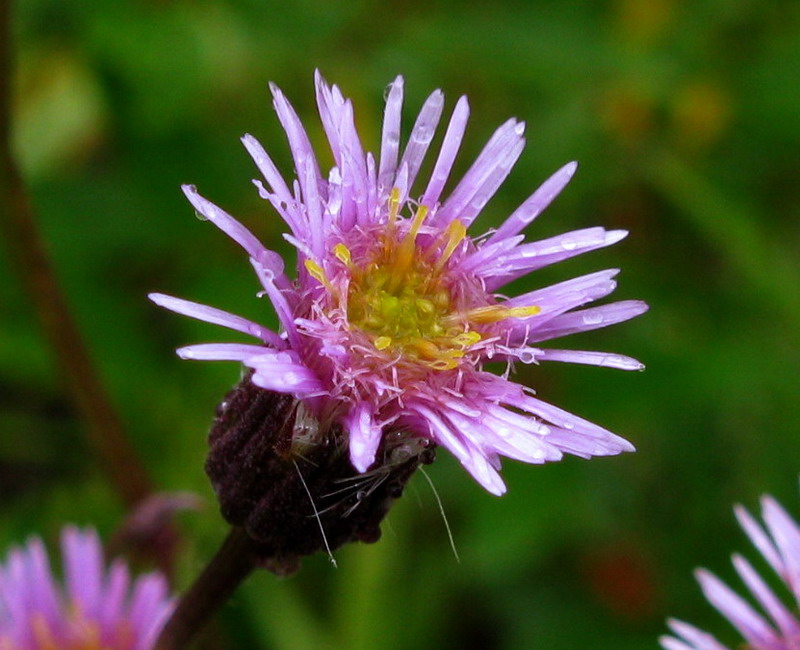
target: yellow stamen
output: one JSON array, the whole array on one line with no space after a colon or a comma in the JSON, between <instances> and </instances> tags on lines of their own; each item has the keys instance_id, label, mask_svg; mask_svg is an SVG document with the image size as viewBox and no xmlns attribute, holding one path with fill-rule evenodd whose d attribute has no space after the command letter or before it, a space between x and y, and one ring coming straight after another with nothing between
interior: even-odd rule
<instances>
[{"instance_id":1,"label":"yellow stamen","mask_svg":"<svg viewBox=\"0 0 800 650\"><path fill-rule=\"evenodd\" d=\"M396 220L399 212L400 204L400 189L396 187L391 190L388 208L388 221L387 238L391 241L393 238L396 224Z\"/></svg>"},{"instance_id":2,"label":"yellow stamen","mask_svg":"<svg viewBox=\"0 0 800 650\"><path fill-rule=\"evenodd\" d=\"M537 306L513 307L509 308L501 305L492 305L478 308L471 310L464 315L468 321L474 323L485 324L492 323L511 318L523 318L535 315L541 312L541 308ZM448 320L454 320L459 317L455 315L448 317Z\"/></svg>"},{"instance_id":3,"label":"yellow stamen","mask_svg":"<svg viewBox=\"0 0 800 650\"><path fill-rule=\"evenodd\" d=\"M350 267L352 263L350 251L344 244L340 243L335 245L333 250L336 257L343 263L347 266Z\"/></svg>"},{"instance_id":4,"label":"yellow stamen","mask_svg":"<svg viewBox=\"0 0 800 650\"><path fill-rule=\"evenodd\" d=\"M534 305L529 306L515 307L507 309L507 313L506 318L524 318L536 315L541 312L541 307Z\"/></svg>"},{"instance_id":5,"label":"yellow stamen","mask_svg":"<svg viewBox=\"0 0 800 650\"><path fill-rule=\"evenodd\" d=\"M399 285L405 273L408 269L414 259L416 247L415 242L418 232L428 213L428 206L420 205L414 217L411 227L405 236L397 249L392 270L393 274L388 287L389 291L394 291Z\"/></svg>"},{"instance_id":6,"label":"yellow stamen","mask_svg":"<svg viewBox=\"0 0 800 650\"><path fill-rule=\"evenodd\" d=\"M408 345L424 359L434 360L449 360L462 358L466 355L463 350L455 349L442 349L436 344L431 341L420 339L411 340Z\"/></svg>"},{"instance_id":7,"label":"yellow stamen","mask_svg":"<svg viewBox=\"0 0 800 650\"><path fill-rule=\"evenodd\" d=\"M457 219L451 221L446 230L446 235L448 240L446 245L435 265L434 272L436 274L440 272L456 248L463 240L466 235L467 230L463 223Z\"/></svg>"},{"instance_id":8,"label":"yellow stamen","mask_svg":"<svg viewBox=\"0 0 800 650\"><path fill-rule=\"evenodd\" d=\"M414 242L417 234L428 213L429 209L426 205L419 205L413 221L412 226L404 239L404 243L407 241Z\"/></svg>"},{"instance_id":9,"label":"yellow stamen","mask_svg":"<svg viewBox=\"0 0 800 650\"><path fill-rule=\"evenodd\" d=\"M417 210L410 228L403 239L397 252L396 267L403 268L412 260L415 247L415 240L421 226L428 213L428 207L424 205L420 205Z\"/></svg>"},{"instance_id":10,"label":"yellow stamen","mask_svg":"<svg viewBox=\"0 0 800 650\"><path fill-rule=\"evenodd\" d=\"M479 342L482 338L481 334L473 330L471 331L463 332L452 338L452 341L458 345L467 348Z\"/></svg>"},{"instance_id":11,"label":"yellow stamen","mask_svg":"<svg viewBox=\"0 0 800 650\"><path fill-rule=\"evenodd\" d=\"M311 276L321 283L331 294L335 293L334 289L327 278L323 268L316 262L310 259L306 259L304 262L305 267Z\"/></svg>"},{"instance_id":12,"label":"yellow stamen","mask_svg":"<svg viewBox=\"0 0 800 650\"><path fill-rule=\"evenodd\" d=\"M430 341L421 339L418 339L410 341L410 346L419 353L422 357L430 359L436 359L440 357L442 353L437 345Z\"/></svg>"},{"instance_id":13,"label":"yellow stamen","mask_svg":"<svg viewBox=\"0 0 800 650\"><path fill-rule=\"evenodd\" d=\"M374 341L375 348L378 350L383 350L387 348L391 345L392 341L391 337L385 336L379 336Z\"/></svg>"},{"instance_id":14,"label":"yellow stamen","mask_svg":"<svg viewBox=\"0 0 800 650\"><path fill-rule=\"evenodd\" d=\"M458 362L455 360L436 359L435 361L426 363L428 366L436 370L452 370L458 367Z\"/></svg>"}]
</instances>

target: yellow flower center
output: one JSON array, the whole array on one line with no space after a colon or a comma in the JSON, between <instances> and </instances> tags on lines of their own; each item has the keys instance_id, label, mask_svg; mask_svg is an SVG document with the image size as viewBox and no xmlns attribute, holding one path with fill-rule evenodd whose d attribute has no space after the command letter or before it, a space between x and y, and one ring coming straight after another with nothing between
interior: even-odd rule
<instances>
[{"instance_id":1,"label":"yellow flower center","mask_svg":"<svg viewBox=\"0 0 800 650\"><path fill-rule=\"evenodd\" d=\"M418 245L417 237L428 213L427 206L419 206L404 236L399 236L397 220L400 205L399 190L393 189L388 204L388 221L378 243L359 265L353 262L351 252L344 244L337 244L332 252L347 268L349 275L348 293L345 300L349 325L369 335L375 348L403 361L423 365L436 370L448 370L456 368L468 349L483 339L484 335L473 327L513 317L524 317L538 313L539 307L506 308L500 305L486 305L464 310L454 300L453 289L445 271L447 262L466 235L466 229L460 221L454 219L438 238L423 248ZM335 296L337 292L319 265L307 259L305 265L308 271Z\"/></svg>"}]
</instances>

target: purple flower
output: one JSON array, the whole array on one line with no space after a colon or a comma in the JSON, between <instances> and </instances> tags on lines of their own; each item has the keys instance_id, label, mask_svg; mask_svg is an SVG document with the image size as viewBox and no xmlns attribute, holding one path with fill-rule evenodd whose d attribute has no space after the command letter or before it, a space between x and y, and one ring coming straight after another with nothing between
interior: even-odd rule
<instances>
[{"instance_id":1,"label":"purple flower","mask_svg":"<svg viewBox=\"0 0 800 650\"><path fill-rule=\"evenodd\" d=\"M353 104L316 74L319 113L336 165L324 176L299 118L279 88L272 86L275 110L288 138L298 178L287 183L260 144L248 134L242 140L265 180L253 183L290 228L285 237L298 251L297 277L287 278L281 257L264 247L244 226L188 186L182 188L195 209L243 247L281 322L282 334L221 310L160 294L150 296L155 303L182 314L244 332L261 340L255 345L227 343L192 345L177 351L185 359L240 361L252 371L252 381L261 388L294 395L321 429L336 424L345 427L353 468L363 473L373 466L382 437L400 432L447 447L484 488L499 496L506 488L498 473L500 455L535 464L561 459L564 453L587 457L633 451L632 444L606 430L536 398L532 390L507 379L513 364L558 361L640 370L643 366L632 358L609 353L540 348L544 341L621 322L643 313L648 306L636 300L583 308L613 292L618 269L600 271L508 299L499 292L506 284L544 266L621 241L626 231L589 228L526 244L521 233L561 191L576 171L576 163L566 164L533 193L498 229L470 238L466 231L512 169L524 146L524 124L513 119L500 126L448 198L442 197L466 128L469 110L465 96L456 103L429 179L414 186L443 110L444 96L438 89L425 101L402 153L399 142L404 80L399 76L388 88L379 156L366 152L356 131ZM503 361L508 367L501 377L483 369L487 361Z\"/></svg>"},{"instance_id":2,"label":"purple flower","mask_svg":"<svg viewBox=\"0 0 800 650\"><path fill-rule=\"evenodd\" d=\"M733 624L745 640L747 648L755 650L800 650L800 622L796 614L800 601L800 527L773 498L767 496L762 499L762 518L766 526L766 531L741 505L735 508L736 517L751 541L788 589L795 601L791 608L786 607L746 559L738 554L732 556L733 566L764 613L759 612L710 572L700 569L695 573L704 594L711 604ZM677 637L663 636L660 641L664 650L729 650L712 636L684 622L672 619L667 622Z\"/></svg>"},{"instance_id":3,"label":"purple flower","mask_svg":"<svg viewBox=\"0 0 800 650\"><path fill-rule=\"evenodd\" d=\"M7 650L147 650L152 647L173 606L167 594L167 583L161 574L152 573L131 581L127 566L121 561L116 559L106 571L101 543L95 531L66 527L61 536L65 580L63 587L54 579L43 543L39 538L32 538L24 547L11 549L4 564L0 564L0 649Z\"/></svg>"}]
</instances>

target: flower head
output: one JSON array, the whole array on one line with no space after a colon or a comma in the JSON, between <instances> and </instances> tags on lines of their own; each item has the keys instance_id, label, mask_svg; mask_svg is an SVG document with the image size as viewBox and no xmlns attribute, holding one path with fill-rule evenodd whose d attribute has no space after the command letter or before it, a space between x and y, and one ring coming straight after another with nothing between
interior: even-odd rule
<instances>
[{"instance_id":1,"label":"flower head","mask_svg":"<svg viewBox=\"0 0 800 650\"><path fill-rule=\"evenodd\" d=\"M786 607L745 558L738 554L731 556L736 571L766 615L758 611L714 575L702 568L697 571L696 576L707 599L741 634L748 648L754 650L800 650L800 621L796 613L800 604L800 527L773 498L767 496L762 499L762 518L766 526L766 531L741 505L735 508L736 517L752 543L786 586L795 601L791 607ZM659 639L664 650L729 650L726 646L717 641L713 636L679 620L670 619L668 623L676 637L665 636Z\"/></svg>"},{"instance_id":2,"label":"flower head","mask_svg":"<svg viewBox=\"0 0 800 650\"><path fill-rule=\"evenodd\" d=\"M33 537L24 547L12 549L0 569L0 650L150 650L172 608L165 579L160 574L154 573L139 577L132 584L126 564L116 559L106 571L101 543L94 531L68 527L63 530L61 538L65 578L63 587L54 579L42 540Z\"/></svg>"},{"instance_id":3,"label":"flower head","mask_svg":"<svg viewBox=\"0 0 800 650\"><path fill-rule=\"evenodd\" d=\"M384 461L375 457L387 435L404 435L420 444L437 444L449 449L484 488L497 495L506 490L498 472L500 455L531 463L559 460L564 453L587 457L634 450L630 443L604 429L534 397L532 390L483 369L487 361L534 363L553 360L635 370L643 366L629 357L607 353L540 348L544 341L617 323L641 314L648 307L640 301L625 301L587 308L583 306L613 292L617 269L597 272L508 299L497 293L504 285L541 267L618 242L628 233L593 227L528 244L521 233L569 182L577 164L566 164L533 193L498 229L473 238L466 231L507 176L524 147L524 124L512 119L502 125L446 199L442 197L467 125L469 107L464 96L456 103L428 181L420 185L417 179L443 110L444 96L437 90L425 102L401 153L400 132L403 80L400 76L389 86L379 155L367 154L356 131L352 103L317 75L316 88L320 116L336 165L324 176L299 118L279 88L272 87L275 109L288 138L297 177L288 184L259 143L247 134L242 140L264 178L254 184L291 230L286 239L298 250L297 276L289 279L280 256L264 247L243 225L197 193L193 185L182 188L195 209L243 247L280 320L282 334L221 310L159 294L150 295L156 303L177 312L256 336L259 344L198 344L178 350L183 359L238 360L252 370L252 382L261 388L293 395L321 431L336 425L344 430L351 464L360 473Z\"/></svg>"}]
</instances>

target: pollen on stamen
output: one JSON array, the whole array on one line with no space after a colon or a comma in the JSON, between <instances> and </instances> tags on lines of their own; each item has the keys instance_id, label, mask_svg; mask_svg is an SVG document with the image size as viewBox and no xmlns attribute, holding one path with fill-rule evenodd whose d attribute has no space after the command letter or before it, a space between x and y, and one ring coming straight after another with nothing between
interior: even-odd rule
<instances>
[{"instance_id":1,"label":"pollen on stamen","mask_svg":"<svg viewBox=\"0 0 800 650\"><path fill-rule=\"evenodd\" d=\"M459 366L458 362L453 359L438 359L438 360L431 362L427 365L433 369L443 371L449 370L453 370Z\"/></svg>"},{"instance_id":2,"label":"pollen on stamen","mask_svg":"<svg viewBox=\"0 0 800 650\"><path fill-rule=\"evenodd\" d=\"M350 250L344 244L340 243L335 245L333 250L336 257L343 263L350 268L352 261Z\"/></svg>"},{"instance_id":3,"label":"pollen on stamen","mask_svg":"<svg viewBox=\"0 0 800 650\"><path fill-rule=\"evenodd\" d=\"M309 274L318 281L331 293L335 292L334 288L330 283L322 267L317 263L310 259L305 259L304 265Z\"/></svg>"},{"instance_id":4,"label":"pollen on stamen","mask_svg":"<svg viewBox=\"0 0 800 650\"><path fill-rule=\"evenodd\" d=\"M392 238L393 236L397 217L399 212L400 204L400 192L399 188L395 187L391 190L388 207L388 219L387 223L388 227L388 235Z\"/></svg>"},{"instance_id":5,"label":"pollen on stamen","mask_svg":"<svg viewBox=\"0 0 800 650\"><path fill-rule=\"evenodd\" d=\"M457 247L461 243L465 237L467 232L466 228L460 220L456 219L451 221L446 230L447 242L433 269L434 274L438 274L442 269Z\"/></svg>"},{"instance_id":6,"label":"pollen on stamen","mask_svg":"<svg viewBox=\"0 0 800 650\"><path fill-rule=\"evenodd\" d=\"M482 340L482 335L473 330L460 333L452 339L455 344L468 348Z\"/></svg>"},{"instance_id":7,"label":"pollen on stamen","mask_svg":"<svg viewBox=\"0 0 800 650\"><path fill-rule=\"evenodd\" d=\"M510 318L524 318L535 315L541 312L541 307L537 306L512 307L510 308L499 305L491 305L470 310L463 317L467 320L474 323L484 324L495 323ZM448 320L454 320L458 318L456 315L448 317Z\"/></svg>"},{"instance_id":8,"label":"pollen on stamen","mask_svg":"<svg viewBox=\"0 0 800 650\"><path fill-rule=\"evenodd\" d=\"M392 343L391 337L385 336L378 336L374 341L375 348L378 350L383 350L389 347Z\"/></svg>"},{"instance_id":9,"label":"pollen on stamen","mask_svg":"<svg viewBox=\"0 0 800 650\"><path fill-rule=\"evenodd\" d=\"M394 274L391 279L390 286L392 290L396 288L402 279L402 277L413 261L416 248L416 237L428 213L428 207L424 205L420 205L415 215L411 226L409 230L398 247L394 261Z\"/></svg>"}]
</instances>

